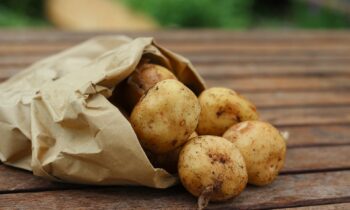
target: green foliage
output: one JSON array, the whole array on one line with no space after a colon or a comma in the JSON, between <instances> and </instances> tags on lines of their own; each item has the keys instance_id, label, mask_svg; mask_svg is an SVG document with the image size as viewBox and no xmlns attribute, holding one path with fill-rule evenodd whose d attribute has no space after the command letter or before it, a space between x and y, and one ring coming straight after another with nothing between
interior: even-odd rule
<instances>
[{"instance_id":1,"label":"green foliage","mask_svg":"<svg viewBox=\"0 0 350 210\"><path fill-rule=\"evenodd\" d=\"M169 27L183 27L187 28L192 27L210 27L233 28L244 28L249 26L251 21L249 12L253 0L147 0L143 1L137 0L124 0L127 4L136 9L151 15L155 19L162 25Z\"/></svg>"},{"instance_id":2,"label":"green foliage","mask_svg":"<svg viewBox=\"0 0 350 210\"><path fill-rule=\"evenodd\" d=\"M305 28L345 28L350 27L350 18L344 14L328 9L330 8L318 7L313 7L300 1L295 1L291 9L292 13L292 20L296 27Z\"/></svg>"},{"instance_id":3,"label":"green foliage","mask_svg":"<svg viewBox=\"0 0 350 210\"><path fill-rule=\"evenodd\" d=\"M42 26L48 24L45 18L43 6L43 0L0 0L0 26L7 27L12 27L33 26Z\"/></svg>"},{"instance_id":4,"label":"green foliage","mask_svg":"<svg viewBox=\"0 0 350 210\"><path fill-rule=\"evenodd\" d=\"M7 9L12 11L14 13L21 14L25 16L30 16L34 18L38 18L43 17L44 12L43 11L43 0L1 0L1 1L0 5Z\"/></svg>"},{"instance_id":5,"label":"green foliage","mask_svg":"<svg viewBox=\"0 0 350 210\"><path fill-rule=\"evenodd\" d=\"M332 10L307 4L305 0L114 0L117 1L122 1L131 7L154 18L161 25L166 27L179 28L250 28L255 27L260 28L266 27L317 28L350 28L350 17L337 11ZM49 24L45 17L44 6L44 0L0 0L0 27L46 26Z\"/></svg>"},{"instance_id":6,"label":"green foliage","mask_svg":"<svg viewBox=\"0 0 350 210\"><path fill-rule=\"evenodd\" d=\"M266 27L284 27L309 28L341 28L350 27L350 20L345 14L325 8L314 6L314 9L304 1L298 0L122 0L127 4L133 8L150 15L162 25L168 27L206 27L229 28Z\"/></svg>"}]
</instances>

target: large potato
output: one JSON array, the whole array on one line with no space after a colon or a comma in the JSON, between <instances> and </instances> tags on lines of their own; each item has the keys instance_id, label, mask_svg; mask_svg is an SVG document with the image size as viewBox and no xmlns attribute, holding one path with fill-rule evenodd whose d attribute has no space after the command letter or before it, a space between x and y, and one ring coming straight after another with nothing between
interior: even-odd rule
<instances>
[{"instance_id":1,"label":"large potato","mask_svg":"<svg viewBox=\"0 0 350 210\"><path fill-rule=\"evenodd\" d=\"M145 63L138 66L135 71L131 74L123 85L123 90L122 88L123 95L126 100L128 107L132 109L142 96L152 87L157 83L163 80L170 79L176 79L176 76L170 71L164 67L156 64Z\"/></svg>"},{"instance_id":2,"label":"large potato","mask_svg":"<svg viewBox=\"0 0 350 210\"><path fill-rule=\"evenodd\" d=\"M216 135L220 136L231 126L242 121L253 120L258 119L258 115L255 106L250 102L232 90L225 88L214 87L203 91L199 97L199 102L201 106L201 112L198 127L196 131L200 135Z\"/></svg>"},{"instance_id":3,"label":"large potato","mask_svg":"<svg viewBox=\"0 0 350 210\"><path fill-rule=\"evenodd\" d=\"M259 121L247 121L235 125L230 128L224 133L223 137L234 143L240 151L244 158L246 163L248 174L249 183L260 186L269 184L275 179L284 164L286 151L286 143L279 131L268 123Z\"/></svg>"},{"instance_id":4,"label":"large potato","mask_svg":"<svg viewBox=\"0 0 350 210\"><path fill-rule=\"evenodd\" d=\"M133 110L130 117L130 121L143 147L157 154L166 153L173 150L182 145L186 142L197 126L200 111L200 107L196 95L189 89L179 81L170 79L171 80L164 80L158 83L148 91L146 95L142 97Z\"/></svg>"},{"instance_id":5,"label":"large potato","mask_svg":"<svg viewBox=\"0 0 350 210\"><path fill-rule=\"evenodd\" d=\"M178 167L179 176L182 183L189 192L195 196L200 197L199 202L199 206L206 205L208 200L217 201L223 201L234 197L241 193L246 186L248 177L244 160L241 154L234 144L221 137L213 136L199 136L192 139L184 146L180 153Z\"/></svg>"}]
</instances>

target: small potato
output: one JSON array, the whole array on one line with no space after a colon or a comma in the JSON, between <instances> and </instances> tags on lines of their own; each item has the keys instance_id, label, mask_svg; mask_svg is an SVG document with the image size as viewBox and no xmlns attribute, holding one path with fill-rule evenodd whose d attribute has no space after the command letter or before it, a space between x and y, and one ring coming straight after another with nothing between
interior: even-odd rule
<instances>
[{"instance_id":1,"label":"small potato","mask_svg":"<svg viewBox=\"0 0 350 210\"><path fill-rule=\"evenodd\" d=\"M161 168L162 168L169 172L174 174L177 173L177 168L179 155L182 148L181 146L177 148L176 149L164 154L155 154L151 152L147 151L146 153L147 155L154 167ZM189 140L193 138L198 136L196 132L193 132L189 138L188 137Z\"/></svg>"},{"instance_id":2,"label":"small potato","mask_svg":"<svg viewBox=\"0 0 350 210\"><path fill-rule=\"evenodd\" d=\"M248 175L248 183L261 186L271 183L276 177L284 164L286 151L286 143L279 131L270 124L265 122L257 121L247 121L235 125L230 128L224 133L223 137L234 143L240 151L244 158L247 167Z\"/></svg>"},{"instance_id":3,"label":"small potato","mask_svg":"<svg viewBox=\"0 0 350 210\"><path fill-rule=\"evenodd\" d=\"M147 64L142 64L136 68L136 70L128 77L122 91L127 102L129 107L134 107L141 97L143 95L152 87L157 83L163 80L168 79L176 79L176 76L169 70L164 67L159 65L146 63Z\"/></svg>"},{"instance_id":4,"label":"small potato","mask_svg":"<svg viewBox=\"0 0 350 210\"><path fill-rule=\"evenodd\" d=\"M164 80L158 83L148 91L146 95L142 97L133 110L130 117L130 121L143 147L153 153L160 154L166 153L173 150L187 142L190 135L194 132L197 125L200 111L200 107L196 95L189 89L179 81L170 79L171 80Z\"/></svg>"},{"instance_id":5,"label":"small potato","mask_svg":"<svg viewBox=\"0 0 350 210\"><path fill-rule=\"evenodd\" d=\"M178 167L179 177L184 187L193 195L199 197L199 208L205 207L208 201L223 201L234 197L241 193L245 187L248 179L244 160L241 154L234 144L221 137L213 136L199 136L192 139L184 146L180 153Z\"/></svg>"},{"instance_id":6,"label":"small potato","mask_svg":"<svg viewBox=\"0 0 350 210\"><path fill-rule=\"evenodd\" d=\"M258 120L258 115L255 106L250 102L232 90L225 88L216 87L205 90L201 93L199 97L199 101L201 106L201 112L198 127L196 131L200 135L216 135L220 136L231 126L242 121L253 120Z\"/></svg>"}]
</instances>

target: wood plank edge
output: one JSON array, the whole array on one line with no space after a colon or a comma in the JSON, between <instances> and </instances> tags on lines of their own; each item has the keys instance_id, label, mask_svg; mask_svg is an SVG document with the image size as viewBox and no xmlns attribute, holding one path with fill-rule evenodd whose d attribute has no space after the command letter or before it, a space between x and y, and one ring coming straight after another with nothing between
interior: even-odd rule
<instances>
[{"instance_id":1,"label":"wood plank edge","mask_svg":"<svg viewBox=\"0 0 350 210\"><path fill-rule=\"evenodd\" d=\"M334 168L316 169L309 169L293 170L281 171L279 175L281 176L290 175L307 174L319 173L332 172L349 171L350 171L350 167L334 167Z\"/></svg>"},{"instance_id":2,"label":"wood plank edge","mask_svg":"<svg viewBox=\"0 0 350 210\"><path fill-rule=\"evenodd\" d=\"M239 209L269 209L273 208L276 209L290 207L301 207L306 206L325 205L330 204L345 203L350 202L350 196L344 196L346 197L341 197L322 199L315 199L303 201L297 201L282 205L276 204L263 204L256 208L253 208L250 206L246 208L243 207ZM215 209L226 209L224 208L212 208Z\"/></svg>"}]
</instances>

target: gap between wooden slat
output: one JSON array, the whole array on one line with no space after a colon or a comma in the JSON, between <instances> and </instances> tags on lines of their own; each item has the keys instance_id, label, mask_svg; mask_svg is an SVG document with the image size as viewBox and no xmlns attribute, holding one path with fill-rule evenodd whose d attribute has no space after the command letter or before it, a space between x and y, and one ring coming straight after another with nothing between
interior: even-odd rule
<instances>
[{"instance_id":1,"label":"gap between wooden slat","mask_svg":"<svg viewBox=\"0 0 350 210\"><path fill-rule=\"evenodd\" d=\"M345 210L350 209L350 203L332 203L334 204L317 205L310 205L306 206L306 205L298 207L296 207L285 209L283 210L337 210L335 209L341 210L341 209Z\"/></svg>"}]
</instances>

